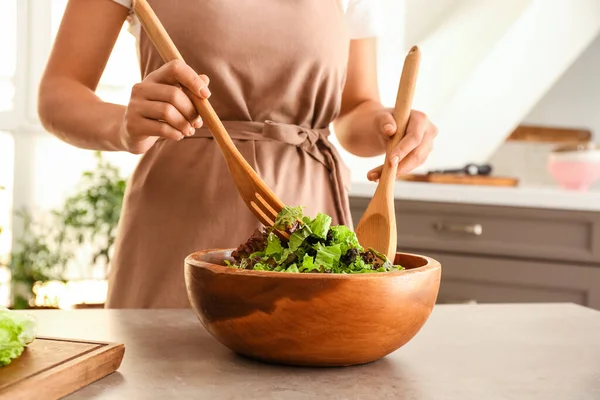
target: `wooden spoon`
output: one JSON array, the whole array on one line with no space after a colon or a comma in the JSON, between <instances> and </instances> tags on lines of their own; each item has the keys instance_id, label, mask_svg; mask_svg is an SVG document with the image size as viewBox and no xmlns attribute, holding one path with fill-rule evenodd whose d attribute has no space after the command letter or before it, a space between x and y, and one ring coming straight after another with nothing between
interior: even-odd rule
<instances>
[{"instance_id":1,"label":"wooden spoon","mask_svg":"<svg viewBox=\"0 0 600 400\"><path fill-rule=\"evenodd\" d=\"M377 188L365 212L355 230L360 244L366 248L372 248L386 255L390 261L394 260L397 247L397 236L394 200L394 186L396 181L397 165L391 167L389 159L390 152L397 145L404 135L407 127L413 100L421 54L418 46L413 46L406 57L399 85L395 107L393 114L397 127L396 134L388 141L387 153Z\"/></svg>"},{"instance_id":2,"label":"wooden spoon","mask_svg":"<svg viewBox=\"0 0 600 400\"><path fill-rule=\"evenodd\" d=\"M197 97L184 87L184 92L189 96L206 125L221 149L231 175L241 196L251 211L255 214L262 224L268 227L273 226L278 213L283 209L284 204L268 187L243 157L236 147L208 100ZM146 0L135 0L133 5L135 13L139 19L142 26L164 61L168 62L177 59L183 61L183 58L176 47L163 26Z\"/></svg>"}]
</instances>

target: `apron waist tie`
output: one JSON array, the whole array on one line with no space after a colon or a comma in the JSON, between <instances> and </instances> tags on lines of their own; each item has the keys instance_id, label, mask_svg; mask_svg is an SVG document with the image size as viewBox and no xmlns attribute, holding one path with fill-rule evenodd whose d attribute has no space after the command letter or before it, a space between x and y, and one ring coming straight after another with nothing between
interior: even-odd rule
<instances>
[{"instance_id":1,"label":"apron waist tie","mask_svg":"<svg viewBox=\"0 0 600 400\"><path fill-rule=\"evenodd\" d=\"M349 208L349 202L344 188L349 184L349 177L342 174L342 163L340 155L328 139L331 131L327 128L313 129L291 124L279 123L267 120L263 123L252 121L222 121L231 138L235 140L270 141L276 141L295 146L301 149L314 159L326 167L329 172L329 177L333 187L335 205L339 220L341 224L350 226L351 222L348 212ZM203 127L196 130L194 135L184 139L205 138L213 138L208 128Z\"/></svg>"}]
</instances>

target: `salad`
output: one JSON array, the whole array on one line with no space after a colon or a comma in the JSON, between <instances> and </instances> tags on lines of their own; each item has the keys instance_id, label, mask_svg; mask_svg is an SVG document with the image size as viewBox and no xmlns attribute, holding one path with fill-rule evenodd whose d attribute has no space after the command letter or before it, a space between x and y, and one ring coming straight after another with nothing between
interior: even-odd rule
<instances>
[{"instance_id":1,"label":"salad","mask_svg":"<svg viewBox=\"0 0 600 400\"><path fill-rule=\"evenodd\" d=\"M401 266L392 264L386 256L372 249L365 250L359 243L355 233L344 225L331 226L332 218L325 214L319 213L314 219L303 215L303 207L286 207L278 214L274 227L257 229L249 239L232 253L233 262L224 261L229 267L262 271L297 273L329 273L348 274L386 272L405 269ZM276 233L280 231L289 234L289 241Z\"/></svg>"}]
</instances>

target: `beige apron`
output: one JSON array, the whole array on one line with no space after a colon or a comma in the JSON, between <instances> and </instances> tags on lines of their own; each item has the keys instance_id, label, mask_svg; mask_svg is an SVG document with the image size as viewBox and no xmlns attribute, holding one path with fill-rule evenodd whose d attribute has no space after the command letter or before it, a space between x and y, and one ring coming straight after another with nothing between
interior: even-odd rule
<instances>
[{"instance_id":1,"label":"beige apron","mask_svg":"<svg viewBox=\"0 0 600 400\"><path fill-rule=\"evenodd\" d=\"M338 0L155 0L150 3L189 65L210 77L212 95L210 101L242 154L275 193L288 205L304 205L307 216L322 212L330 214L335 222L352 226L347 194L350 173L328 140L328 126L339 113L348 57L349 40L344 15ZM194 136L178 142L159 140L141 159L128 184L109 276L108 308L176 308L189 307L184 281L183 266L185 257L192 252L209 248L233 248L244 242L259 225L238 194L218 146L207 129L201 128ZM140 38L140 59L143 77L164 64L143 31Z\"/></svg>"}]
</instances>

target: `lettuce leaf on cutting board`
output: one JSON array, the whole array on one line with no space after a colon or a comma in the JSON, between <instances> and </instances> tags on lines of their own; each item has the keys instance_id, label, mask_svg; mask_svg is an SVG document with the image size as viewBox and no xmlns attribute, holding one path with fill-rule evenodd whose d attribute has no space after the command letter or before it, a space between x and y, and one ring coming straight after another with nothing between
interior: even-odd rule
<instances>
[{"instance_id":1,"label":"lettuce leaf on cutting board","mask_svg":"<svg viewBox=\"0 0 600 400\"><path fill-rule=\"evenodd\" d=\"M22 354L26 346L34 340L36 335L37 323L33 316L19 312L13 311L0 306L0 367L8 365L15 359Z\"/></svg>"}]
</instances>

